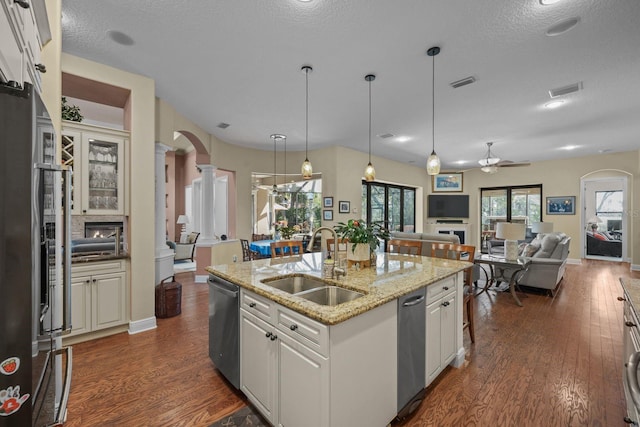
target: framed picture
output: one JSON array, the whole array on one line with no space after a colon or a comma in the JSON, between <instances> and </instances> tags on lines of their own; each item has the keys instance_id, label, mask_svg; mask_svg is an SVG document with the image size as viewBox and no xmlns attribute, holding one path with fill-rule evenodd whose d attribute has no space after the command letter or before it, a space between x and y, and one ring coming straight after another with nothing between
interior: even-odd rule
<instances>
[{"instance_id":1,"label":"framed picture","mask_svg":"<svg viewBox=\"0 0 640 427\"><path fill-rule=\"evenodd\" d=\"M463 173L448 173L446 174L438 174L432 176L432 192L463 192Z\"/></svg>"},{"instance_id":2,"label":"framed picture","mask_svg":"<svg viewBox=\"0 0 640 427\"><path fill-rule=\"evenodd\" d=\"M546 215L575 215L575 208L576 196L557 196L555 197L546 197Z\"/></svg>"},{"instance_id":3,"label":"framed picture","mask_svg":"<svg viewBox=\"0 0 640 427\"><path fill-rule=\"evenodd\" d=\"M339 201L339 213L349 213L350 211L350 202L348 201Z\"/></svg>"},{"instance_id":4,"label":"framed picture","mask_svg":"<svg viewBox=\"0 0 640 427\"><path fill-rule=\"evenodd\" d=\"M332 207L333 207L333 197L324 197L323 200L323 207L327 208Z\"/></svg>"},{"instance_id":5,"label":"framed picture","mask_svg":"<svg viewBox=\"0 0 640 427\"><path fill-rule=\"evenodd\" d=\"M328 221L333 221L333 210L323 210L323 220Z\"/></svg>"}]
</instances>

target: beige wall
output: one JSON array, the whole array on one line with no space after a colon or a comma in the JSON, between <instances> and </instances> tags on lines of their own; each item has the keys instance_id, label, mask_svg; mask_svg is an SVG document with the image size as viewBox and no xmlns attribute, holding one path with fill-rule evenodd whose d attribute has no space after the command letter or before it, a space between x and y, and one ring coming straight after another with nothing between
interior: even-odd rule
<instances>
[{"instance_id":1,"label":"beige wall","mask_svg":"<svg viewBox=\"0 0 640 427\"><path fill-rule=\"evenodd\" d=\"M155 150L154 143L155 115L155 87L152 79L120 70L67 54L62 54L61 71L130 90L131 117L128 125L131 135L127 156L131 165L128 198L129 211L131 271L130 280L130 300L131 304L130 321L137 321L154 317L155 237L154 221L149 219L149 213L155 210L155 191L154 166Z\"/></svg>"},{"instance_id":2,"label":"beige wall","mask_svg":"<svg viewBox=\"0 0 640 427\"><path fill-rule=\"evenodd\" d=\"M60 141L61 129L61 94L62 90L61 77L61 0L46 0L47 13L52 39L43 47L41 55L41 61L47 68L47 72L40 74L42 78L42 99L49 113L55 130L58 137L57 140ZM58 152L58 163L60 163L61 155L60 149Z\"/></svg>"}]
</instances>

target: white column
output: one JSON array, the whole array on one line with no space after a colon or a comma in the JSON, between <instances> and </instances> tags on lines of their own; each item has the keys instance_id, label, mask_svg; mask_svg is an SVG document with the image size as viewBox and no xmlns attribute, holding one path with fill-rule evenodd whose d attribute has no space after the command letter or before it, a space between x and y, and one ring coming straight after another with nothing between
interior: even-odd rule
<instances>
[{"instance_id":1,"label":"white column","mask_svg":"<svg viewBox=\"0 0 640 427\"><path fill-rule=\"evenodd\" d=\"M174 251L166 245L166 193L165 160L166 152L172 148L157 142L155 145L155 282L156 284L173 274L173 267Z\"/></svg>"},{"instance_id":2,"label":"white column","mask_svg":"<svg viewBox=\"0 0 640 427\"><path fill-rule=\"evenodd\" d=\"M201 188L201 233L198 239L198 246L208 245L217 241L214 228L214 195L215 188L214 184L216 167L212 165L197 165L201 172L202 181Z\"/></svg>"}]
</instances>

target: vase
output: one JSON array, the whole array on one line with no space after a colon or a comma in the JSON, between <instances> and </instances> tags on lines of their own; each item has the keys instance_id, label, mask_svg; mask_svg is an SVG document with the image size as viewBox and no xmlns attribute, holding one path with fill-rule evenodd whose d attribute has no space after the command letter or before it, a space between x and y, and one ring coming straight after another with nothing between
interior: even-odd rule
<instances>
[{"instance_id":1,"label":"vase","mask_svg":"<svg viewBox=\"0 0 640 427\"><path fill-rule=\"evenodd\" d=\"M347 259L353 261L370 261L370 252L371 252L369 244L365 243L352 243L347 251Z\"/></svg>"}]
</instances>

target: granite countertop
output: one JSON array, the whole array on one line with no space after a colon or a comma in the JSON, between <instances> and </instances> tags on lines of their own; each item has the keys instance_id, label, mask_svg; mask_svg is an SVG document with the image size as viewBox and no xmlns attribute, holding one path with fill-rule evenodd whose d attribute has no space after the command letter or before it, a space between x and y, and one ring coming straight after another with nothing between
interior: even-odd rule
<instances>
[{"instance_id":1,"label":"granite countertop","mask_svg":"<svg viewBox=\"0 0 640 427\"><path fill-rule=\"evenodd\" d=\"M332 307L320 305L264 284L262 280L296 274L322 278L322 253L316 252L294 257L284 258L265 259L248 262L212 266L205 268L208 272L229 281L327 325L336 324L375 308L406 294L459 272L473 264L467 262L427 257L419 257L386 253L378 254L376 268L348 269L347 276L337 280L323 279L331 284L363 293L364 297Z\"/></svg>"},{"instance_id":2,"label":"granite countertop","mask_svg":"<svg viewBox=\"0 0 640 427\"><path fill-rule=\"evenodd\" d=\"M626 278L620 278L620 281L625 292L628 296L630 300L631 306L637 318L640 318L639 313L640 315L640 279Z\"/></svg>"},{"instance_id":3,"label":"granite countertop","mask_svg":"<svg viewBox=\"0 0 640 427\"><path fill-rule=\"evenodd\" d=\"M113 252L89 252L85 253L77 253L71 256L71 264L77 264L91 262L105 261L119 259L128 259L130 255L126 252L122 252L117 255Z\"/></svg>"}]
</instances>

